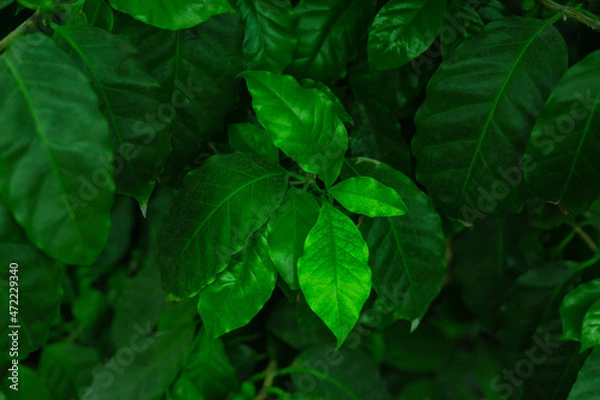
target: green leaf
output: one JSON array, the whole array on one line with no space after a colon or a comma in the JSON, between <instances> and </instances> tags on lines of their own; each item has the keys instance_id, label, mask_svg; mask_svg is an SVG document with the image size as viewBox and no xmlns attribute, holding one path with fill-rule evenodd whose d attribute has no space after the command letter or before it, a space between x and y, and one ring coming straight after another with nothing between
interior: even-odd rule
<instances>
[{"instance_id":1,"label":"green leaf","mask_svg":"<svg viewBox=\"0 0 600 400\"><path fill-rule=\"evenodd\" d=\"M441 220L427 196L419 190L411 180L401 173L384 164L372 160L358 159L354 162L346 164L353 175L365 175L375 179L403 194L403 198L410 212L401 217L364 219L359 227L370 249L370 262L373 272L373 286L382 301L391 303L395 315L399 318L411 321L422 318L431 303L440 292L443 278L446 272L445 243Z\"/></svg>"},{"instance_id":2,"label":"green leaf","mask_svg":"<svg viewBox=\"0 0 600 400\"><path fill-rule=\"evenodd\" d=\"M581 331L581 351L600 345L600 296L598 296L598 300L589 308L585 315Z\"/></svg>"},{"instance_id":3,"label":"green leaf","mask_svg":"<svg viewBox=\"0 0 600 400\"><path fill-rule=\"evenodd\" d=\"M369 65L376 70L383 70L395 68L406 64L420 55L433 43L444 21L444 13L446 9L446 2L442 0L413 0L409 1L395 0L389 0L377 14L369 30L368 45Z\"/></svg>"},{"instance_id":4,"label":"green leaf","mask_svg":"<svg viewBox=\"0 0 600 400\"><path fill-rule=\"evenodd\" d=\"M297 372L291 373L293 386L302 394L301 400L307 395L313 395L315 399L342 400L357 400L361 399L378 400L387 400L391 398L387 392L385 382L379 373L379 369L376 363L361 351L344 348L334 351L334 346L320 344L301 353L293 362L292 368L300 368Z\"/></svg>"},{"instance_id":5,"label":"green leaf","mask_svg":"<svg viewBox=\"0 0 600 400\"><path fill-rule=\"evenodd\" d=\"M165 168L165 174L170 178L181 173L182 169L197 158L204 150L200 147L214 135L223 130L225 116L237 101L239 82L234 77L246 67L242 51L243 29L239 15L226 14L216 16L195 28L176 31L160 30L127 18L118 19L115 31L128 37L139 50L144 63L151 74L160 84L162 94L161 100L164 104L158 109L149 110L144 121L157 129L168 128L171 132L172 151Z\"/></svg>"},{"instance_id":6,"label":"green leaf","mask_svg":"<svg viewBox=\"0 0 600 400\"><path fill-rule=\"evenodd\" d=\"M361 308L370 294L371 284L371 271L368 265L369 250L353 222L346 216L328 203L323 203L317 222L309 233L304 246L304 253L298 262L298 275L300 287L311 309L320 317L336 336L339 348L358 320Z\"/></svg>"},{"instance_id":7,"label":"green leaf","mask_svg":"<svg viewBox=\"0 0 600 400\"><path fill-rule=\"evenodd\" d=\"M297 27L298 43L294 55L294 61L286 72L299 77L305 77L324 82L336 81L343 78L346 74L346 66L356 55L359 44L365 35L375 13L376 1L372 0L302 0L295 8L297 15Z\"/></svg>"},{"instance_id":8,"label":"green leaf","mask_svg":"<svg viewBox=\"0 0 600 400\"><path fill-rule=\"evenodd\" d=\"M218 274L226 268L232 255L237 253L245 247L251 234L259 229L282 202L287 186L286 170L265 161L258 156L248 153L235 153L230 155L212 156L198 169L188 173L169 213L166 217L159 236L157 262L161 266L163 283L168 291L180 297L191 297L196 294L205 286L215 280Z\"/></svg>"},{"instance_id":9,"label":"green leaf","mask_svg":"<svg viewBox=\"0 0 600 400\"><path fill-rule=\"evenodd\" d=\"M98 107L98 100L83 74L78 71L66 54L59 50L52 40L40 34L14 38L10 43L8 49L0 58L0 124L3 130L0 140L0 184L3 201L34 244L54 258L68 264L91 264L99 255L107 241L110 227L110 215L114 194L113 157L107 124ZM31 47L30 40L40 45ZM42 72L39 65L44 65Z\"/></svg>"},{"instance_id":10,"label":"green leaf","mask_svg":"<svg viewBox=\"0 0 600 400\"><path fill-rule=\"evenodd\" d=\"M529 190L542 200L558 204L572 212L579 213L587 210L592 202L600 195L600 190L595 184L600 178L600 167L596 155L600 149L600 85L596 75L600 62L600 50L590 54L567 71L555 87L541 112L533 129L527 147L527 154L537 166L526 173L525 177Z\"/></svg>"},{"instance_id":11,"label":"green leaf","mask_svg":"<svg viewBox=\"0 0 600 400\"><path fill-rule=\"evenodd\" d=\"M112 31L114 24L114 17L112 9L108 3L104 0L85 0L83 7L83 11L87 17L87 21L90 26L96 26L110 32Z\"/></svg>"},{"instance_id":12,"label":"green leaf","mask_svg":"<svg viewBox=\"0 0 600 400\"><path fill-rule=\"evenodd\" d=\"M417 129L412 145L417 161L417 177L428 189L434 200L448 216L459 217L470 223L489 215L518 212L523 205L522 171L531 168L530 160L521 158L529 134L536 118L552 88L567 67L566 46L559 32L551 25L555 20L538 20L514 17L490 23L481 34L459 45L448 59L443 62L428 84L426 99L414 118Z\"/></svg>"},{"instance_id":13,"label":"green leaf","mask_svg":"<svg viewBox=\"0 0 600 400\"><path fill-rule=\"evenodd\" d=\"M264 70L280 74L291 63L293 54L297 41L295 33L295 13L291 3L287 0L237 0L236 3L245 24L244 52L248 65L248 69L255 70Z\"/></svg>"},{"instance_id":14,"label":"green leaf","mask_svg":"<svg viewBox=\"0 0 600 400\"><path fill-rule=\"evenodd\" d=\"M579 373L576 381L569 395L567 400L595 400L600 393L600 381L597 376L600 376L600 347L596 347L587 358L584 365Z\"/></svg>"},{"instance_id":15,"label":"green leaf","mask_svg":"<svg viewBox=\"0 0 600 400\"><path fill-rule=\"evenodd\" d=\"M24 232L13 219L7 209L0 202L0 252L4 261L0 274L0 307L3 311L0 317L0 322L4 328L5 334L0 337L0 346L3 350L0 362L4 364L14 357L8 355L11 348L11 337L7 335L13 331L9 326L19 325L19 335L18 358L23 359L44 344L47 338L54 319L58 317L62 297L61 280L64 274L62 266L45 255L29 242ZM18 288L18 304L15 304L15 288ZM19 265L16 269L10 267L11 262Z\"/></svg>"},{"instance_id":16,"label":"green leaf","mask_svg":"<svg viewBox=\"0 0 600 400\"><path fill-rule=\"evenodd\" d=\"M129 14L141 22L163 29L176 30L188 28L198 25L215 15L232 12L236 12L230 5L227 0L153 0L141 2L134 0L109 0L112 7L119 11Z\"/></svg>"},{"instance_id":17,"label":"green leaf","mask_svg":"<svg viewBox=\"0 0 600 400\"><path fill-rule=\"evenodd\" d=\"M118 349L117 353L102 367L98 368L91 385L84 394L83 398L92 398L98 400L128 399L135 400L158 400L168 387L175 379L182 365L187 350L192 341L194 334L194 326L186 326L158 332L152 336L132 338L133 344L127 347ZM130 364L125 368L119 366L123 364L118 360L126 360L125 363ZM119 369L115 371L115 364Z\"/></svg>"},{"instance_id":18,"label":"green leaf","mask_svg":"<svg viewBox=\"0 0 600 400\"><path fill-rule=\"evenodd\" d=\"M143 211L147 208L148 200L154 187L154 181L162 171L165 162L170 152L169 136L166 129L158 130L145 120L145 114L158 109L161 104L157 101L159 84L145 70L143 64L136 59L137 50L122 38L95 27L73 26L56 26L55 35L60 44L80 67L91 82L100 100L101 108L110 126L115 157L114 163L115 167L114 171L118 192L135 197Z\"/></svg>"},{"instance_id":19,"label":"green leaf","mask_svg":"<svg viewBox=\"0 0 600 400\"><path fill-rule=\"evenodd\" d=\"M327 190L333 197L348 210L354 213L361 214L371 217L390 217L404 215L408 210L397 191L370 177L362 176L346 179Z\"/></svg>"},{"instance_id":20,"label":"green leaf","mask_svg":"<svg viewBox=\"0 0 600 400\"><path fill-rule=\"evenodd\" d=\"M318 90L322 92L333 102L336 112L338 116L342 121L351 125L354 125L354 121L346 111L342 103L329 87L320 82L310 79L306 78L301 81L302 86L306 88L313 88Z\"/></svg>"},{"instance_id":21,"label":"green leaf","mask_svg":"<svg viewBox=\"0 0 600 400\"><path fill-rule=\"evenodd\" d=\"M256 234L249 246L244 252L241 261L232 260L231 264L217 276L216 280L200 291L198 302L198 310L208 334L211 338L215 338L245 325L252 320L270 298L275 286L277 278L277 272L269 256L266 238L260 234ZM214 306L219 303L219 307Z\"/></svg>"},{"instance_id":22,"label":"green leaf","mask_svg":"<svg viewBox=\"0 0 600 400\"><path fill-rule=\"evenodd\" d=\"M15 1L13 0L0 0L0 10L5 8L10 5Z\"/></svg>"},{"instance_id":23,"label":"green leaf","mask_svg":"<svg viewBox=\"0 0 600 400\"><path fill-rule=\"evenodd\" d=\"M185 400L198 399L198 393L208 400L226 398L228 393L236 388L239 384L235 370L226 352L223 342L219 339L211 339L202 328L196 337L195 341L189 351L179 378L175 383L171 391L174 400Z\"/></svg>"},{"instance_id":24,"label":"green leaf","mask_svg":"<svg viewBox=\"0 0 600 400\"><path fill-rule=\"evenodd\" d=\"M288 192L282 204L269 221L267 226L268 234L267 238L269 255L279 273L292 290L299 290L297 264L304 251L304 244L309 232L316 222L319 214L319 205L312 195L298 189L292 188Z\"/></svg>"},{"instance_id":25,"label":"green leaf","mask_svg":"<svg viewBox=\"0 0 600 400\"><path fill-rule=\"evenodd\" d=\"M560 314L563 325L563 332L560 340L565 340L582 341L582 326L587 312L600 298L600 279L596 279L589 282L581 284L567 294L563 299L560 308Z\"/></svg>"},{"instance_id":26,"label":"green leaf","mask_svg":"<svg viewBox=\"0 0 600 400\"><path fill-rule=\"evenodd\" d=\"M269 72L247 71L239 75L245 78L252 97L252 104L259 121L265 128L275 145L296 162L308 173L320 174L323 181L329 186L337 179L348 144L347 133L342 121L338 118L334 103L319 90L303 88L293 77L285 75L276 75Z\"/></svg>"},{"instance_id":27,"label":"green leaf","mask_svg":"<svg viewBox=\"0 0 600 400\"><path fill-rule=\"evenodd\" d=\"M109 332L110 339L117 348L131 346L131 341L138 336L150 334L154 329L161 313L166 305L165 299L166 293L161 289L160 272L155 264L149 264L141 268L136 276L125 281L121 286L114 302L114 315Z\"/></svg>"},{"instance_id":28,"label":"green leaf","mask_svg":"<svg viewBox=\"0 0 600 400\"><path fill-rule=\"evenodd\" d=\"M462 0L455 0L450 3L444 19L444 23L440 31L440 43L442 55L444 59L448 58L452 51L463 41L475 36L481 32L484 28L484 24L479 13L472 6L463 4Z\"/></svg>"},{"instance_id":29,"label":"green leaf","mask_svg":"<svg viewBox=\"0 0 600 400\"><path fill-rule=\"evenodd\" d=\"M54 343L45 347L40 357L38 372L42 380L54 399L68 399L77 398L79 390L92 382L92 370L100 361L100 354L96 348L82 346L66 342L64 343Z\"/></svg>"},{"instance_id":30,"label":"green leaf","mask_svg":"<svg viewBox=\"0 0 600 400\"><path fill-rule=\"evenodd\" d=\"M267 160L275 164L279 163L279 155L278 150L273 144L267 132L260 126L248 123L241 124L233 124L229 125L228 130L229 143L235 150L243 152L253 152L261 156Z\"/></svg>"}]
</instances>

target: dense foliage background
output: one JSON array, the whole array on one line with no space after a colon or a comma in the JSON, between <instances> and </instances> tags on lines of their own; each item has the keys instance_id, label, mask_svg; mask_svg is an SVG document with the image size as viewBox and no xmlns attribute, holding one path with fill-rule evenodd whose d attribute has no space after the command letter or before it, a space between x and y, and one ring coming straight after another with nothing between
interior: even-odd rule
<instances>
[{"instance_id":1,"label":"dense foliage background","mask_svg":"<svg viewBox=\"0 0 600 400\"><path fill-rule=\"evenodd\" d=\"M600 103L600 1L560 4L553 1L439 0L71 0L0 0L0 224L2 349L0 399L173 400L204 399L595 400L600 398Z\"/></svg>"}]
</instances>

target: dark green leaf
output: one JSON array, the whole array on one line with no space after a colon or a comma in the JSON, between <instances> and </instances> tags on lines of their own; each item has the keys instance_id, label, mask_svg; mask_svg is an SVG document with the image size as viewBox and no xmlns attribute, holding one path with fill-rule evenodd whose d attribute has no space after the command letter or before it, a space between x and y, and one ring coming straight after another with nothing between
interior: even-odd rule
<instances>
[{"instance_id":1,"label":"dark green leaf","mask_svg":"<svg viewBox=\"0 0 600 400\"><path fill-rule=\"evenodd\" d=\"M123 39L98 28L69 26L55 28L55 37L59 40L59 44L67 51L91 81L100 101L102 110L110 126L115 157L114 162L114 172L118 192L135 197L144 213L147 208L149 198L154 186L154 181L162 171L164 163L170 152L169 136L166 129L157 130L145 119L145 114L156 111L161 106L157 100L159 84L145 70L141 62L136 59L137 51Z\"/></svg>"},{"instance_id":2,"label":"dark green leaf","mask_svg":"<svg viewBox=\"0 0 600 400\"><path fill-rule=\"evenodd\" d=\"M444 0L414 0L409 2L400 0L389 0L378 13L369 30L368 46L369 64L373 70L383 70L395 68L406 64L424 52L434 41L443 23L446 6Z\"/></svg>"},{"instance_id":3,"label":"dark green leaf","mask_svg":"<svg viewBox=\"0 0 600 400\"><path fill-rule=\"evenodd\" d=\"M581 351L600 345L600 296L598 296L598 300L589 308L585 315L581 332Z\"/></svg>"},{"instance_id":4,"label":"dark green leaf","mask_svg":"<svg viewBox=\"0 0 600 400\"><path fill-rule=\"evenodd\" d=\"M578 213L585 211L600 194L600 188L596 188L595 182L600 181L600 167L596 155L600 150L600 85L596 75L600 64L600 51L595 51L567 71L556 86L541 112L531 134L527 147L527 154L537 166L524 175L531 192L542 200L562 205L567 210Z\"/></svg>"},{"instance_id":5,"label":"dark green leaf","mask_svg":"<svg viewBox=\"0 0 600 400\"><path fill-rule=\"evenodd\" d=\"M45 343L52 323L58 315L62 297L61 282L63 275L63 267L49 258L31 244L22 230L13 219L7 209L0 202L0 252L5 263L0 271L0 307L3 311L0 317L0 322L5 328L5 334L0 337L0 346L3 350L1 361L3 363L15 358L15 354L9 354L12 344L11 336L7 336L14 331L10 326L19 326L18 358L22 360ZM19 264L17 268L10 268L11 263Z\"/></svg>"},{"instance_id":6,"label":"dark green leaf","mask_svg":"<svg viewBox=\"0 0 600 400\"><path fill-rule=\"evenodd\" d=\"M0 397L4 400L20 400L25 399L48 400L52 400L50 393L38 376L35 371L24 365L18 365L18 386L13 386L14 384L10 378L4 379L2 383L2 388L7 397L2 397L2 392L0 392ZM9 386L18 387L18 392Z\"/></svg>"},{"instance_id":7,"label":"dark green leaf","mask_svg":"<svg viewBox=\"0 0 600 400\"><path fill-rule=\"evenodd\" d=\"M298 41L292 65L288 68L288 72L296 76L306 77L323 82L335 81L343 78L346 74L346 66L356 55L358 45L365 35L375 13L376 0L301 0L296 8Z\"/></svg>"},{"instance_id":8,"label":"dark green leaf","mask_svg":"<svg viewBox=\"0 0 600 400\"><path fill-rule=\"evenodd\" d=\"M108 3L104 0L85 0L83 7L83 11L87 18L88 24L91 26L96 26L105 30L111 33L114 23L114 17L112 9Z\"/></svg>"},{"instance_id":9,"label":"dark green leaf","mask_svg":"<svg viewBox=\"0 0 600 400\"><path fill-rule=\"evenodd\" d=\"M276 73L281 73L291 63L293 53L297 40L295 33L295 13L289 0L236 0L237 6L241 13L245 26L244 51L249 69L270 71Z\"/></svg>"},{"instance_id":10,"label":"dark green leaf","mask_svg":"<svg viewBox=\"0 0 600 400\"><path fill-rule=\"evenodd\" d=\"M277 164L279 160L279 155L278 150L273 144L267 132L260 126L248 123L236 124L229 125L228 130L229 142L234 149L244 152L250 151L260 155L267 160L273 163Z\"/></svg>"},{"instance_id":11,"label":"dark green leaf","mask_svg":"<svg viewBox=\"0 0 600 400\"><path fill-rule=\"evenodd\" d=\"M224 334L247 324L260 311L271 296L277 280L277 272L269 256L267 240L264 236L256 234L249 246L244 252L242 261L232 260L231 264L217 276L216 280L200 291L198 302L198 311L203 321L208 335L212 338L218 337ZM217 309L214 304L220 304Z\"/></svg>"},{"instance_id":12,"label":"dark green leaf","mask_svg":"<svg viewBox=\"0 0 600 400\"><path fill-rule=\"evenodd\" d=\"M458 217L470 223L492 214L518 212L523 205L522 173L532 167L531 159L521 157L528 136L536 118L552 88L567 67L567 56L565 44L559 33L552 25L553 20L536 20L525 18L506 18L488 25L480 35L459 45L448 59L443 62L428 84L426 100L415 117L417 133L411 145L417 159L417 178L428 188L434 199L449 216Z\"/></svg>"},{"instance_id":13,"label":"dark green leaf","mask_svg":"<svg viewBox=\"0 0 600 400\"><path fill-rule=\"evenodd\" d=\"M230 155L213 156L206 161L202 167L189 173L184 180L180 191L174 200L174 205L165 219L159 238L157 260L162 270L162 279L167 290L180 297L190 297L199 292L202 288L216 279L217 274L225 269L231 256L244 248L250 235L261 227L282 202L287 186L286 171L250 153L235 153Z\"/></svg>"},{"instance_id":14,"label":"dark green leaf","mask_svg":"<svg viewBox=\"0 0 600 400\"><path fill-rule=\"evenodd\" d=\"M292 290L299 290L297 264L304 251L304 244L309 232L316 222L319 214L319 206L313 196L304 191L293 188L287 194L285 199L280 207L268 222L268 250L271 258L279 273Z\"/></svg>"},{"instance_id":15,"label":"dark green leaf","mask_svg":"<svg viewBox=\"0 0 600 400\"><path fill-rule=\"evenodd\" d=\"M412 321L422 318L431 303L440 292L442 280L446 270L445 243L440 217L433 208L428 197L418 189L410 179L386 165L372 160L358 160L353 163L347 162L351 174L369 176L394 189L401 194L410 212L401 217L363 219L360 229L370 249L370 264L373 270L373 287L384 301L391 303L396 317Z\"/></svg>"},{"instance_id":16,"label":"dark green leaf","mask_svg":"<svg viewBox=\"0 0 600 400\"><path fill-rule=\"evenodd\" d=\"M309 233L304 246L304 253L298 262L298 277L300 286L310 307L325 323L337 337L339 348L357 321L363 305L370 294L371 284L371 271L368 265L369 250L354 223L346 216L328 203L323 203L318 220Z\"/></svg>"},{"instance_id":17,"label":"dark green leaf","mask_svg":"<svg viewBox=\"0 0 600 400\"><path fill-rule=\"evenodd\" d=\"M0 140L0 180L2 198L32 242L51 256L65 263L90 265L96 259L107 242L110 225L110 212L114 196L113 157L107 124L98 107L98 100L83 74L79 72L66 54L59 50L52 40L40 34L14 38L8 49L0 58L0 124L3 130ZM29 46L33 39L38 46Z\"/></svg>"},{"instance_id":18,"label":"dark green leaf","mask_svg":"<svg viewBox=\"0 0 600 400\"><path fill-rule=\"evenodd\" d=\"M141 2L134 0L110 0L110 4L117 10L129 14L139 21L164 29L176 30L188 28L198 25L215 15L232 12L235 11L228 2L227 0L153 0Z\"/></svg>"},{"instance_id":19,"label":"dark green leaf","mask_svg":"<svg viewBox=\"0 0 600 400\"><path fill-rule=\"evenodd\" d=\"M83 398L93 398L97 400L156 400L160 398L177 375L182 366L185 353L192 340L194 333L193 327L180 327L165 331L161 331L151 336L139 337L129 346L118 349L117 353L102 367L98 368L91 385L85 393Z\"/></svg>"}]
</instances>

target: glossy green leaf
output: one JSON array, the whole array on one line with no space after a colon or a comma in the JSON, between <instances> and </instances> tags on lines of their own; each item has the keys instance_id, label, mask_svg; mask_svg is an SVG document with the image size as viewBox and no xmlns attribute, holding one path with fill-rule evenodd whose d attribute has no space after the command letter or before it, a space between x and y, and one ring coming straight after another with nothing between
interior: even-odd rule
<instances>
[{"instance_id":1,"label":"glossy green leaf","mask_svg":"<svg viewBox=\"0 0 600 400\"><path fill-rule=\"evenodd\" d=\"M373 270L373 286L382 300L392 306L395 315L399 318L411 321L422 318L431 303L440 292L443 278L446 271L445 242L440 217L433 208L428 197L418 189L412 181L401 173L384 164L371 160L358 159L354 162L347 160L349 174L370 176L401 193L409 211L406 215L400 217L364 219L359 227L370 249L370 264Z\"/></svg>"},{"instance_id":2,"label":"glossy green leaf","mask_svg":"<svg viewBox=\"0 0 600 400\"><path fill-rule=\"evenodd\" d=\"M323 203L317 222L309 233L304 246L304 253L298 262L298 276L300 287L311 309L320 317L336 336L339 348L357 321L363 305L370 294L371 284L371 271L368 265L369 250L353 222L346 216L328 203Z\"/></svg>"},{"instance_id":3,"label":"glossy green leaf","mask_svg":"<svg viewBox=\"0 0 600 400\"><path fill-rule=\"evenodd\" d=\"M132 399L158 400L177 376L182 365L186 351L191 343L194 335L194 329L191 325L183 327L177 327L167 331L160 331L153 335L142 337L136 337L135 343L128 347L120 348L114 356L104 365L97 369L90 387L84 393L83 398L93 398L97 400ZM120 366L119 358L130 364L125 368ZM113 369L115 364L119 368L117 374Z\"/></svg>"},{"instance_id":4,"label":"glossy green leaf","mask_svg":"<svg viewBox=\"0 0 600 400\"><path fill-rule=\"evenodd\" d=\"M567 67L567 54L564 41L552 24L554 20L538 20L514 17L490 23L481 34L459 45L448 59L443 62L428 84L426 100L415 116L417 131L411 146L417 159L417 178L427 187L435 202L447 214L472 223L489 215L518 212L523 207L523 171L532 168L531 160L521 158L527 139L536 118L552 88Z\"/></svg>"},{"instance_id":5,"label":"glossy green leaf","mask_svg":"<svg viewBox=\"0 0 600 400\"><path fill-rule=\"evenodd\" d=\"M72 343L54 343L45 347L40 357L38 372L44 384L55 399L66 399L77 398L79 394L78 391L83 387L87 386L92 380L91 370L100 363L100 354L96 348L89 347L85 347Z\"/></svg>"},{"instance_id":6,"label":"glossy green leaf","mask_svg":"<svg viewBox=\"0 0 600 400\"><path fill-rule=\"evenodd\" d=\"M163 29L176 30L188 28L198 25L215 15L224 13L235 12L227 0L153 0L141 2L134 0L109 0L112 7L119 11L129 14L141 22Z\"/></svg>"},{"instance_id":7,"label":"glossy green leaf","mask_svg":"<svg viewBox=\"0 0 600 400\"><path fill-rule=\"evenodd\" d=\"M374 70L383 70L395 68L406 64L423 53L434 41L443 23L447 3L443 0L413 0L409 1L395 0L389 0L377 14L369 30L368 44L369 64Z\"/></svg>"},{"instance_id":8,"label":"glossy green leaf","mask_svg":"<svg viewBox=\"0 0 600 400\"><path fill-rule=\"evenodd\" d=\"M373 360L359 350L352 350L345 347L336 351L333 346L320 344L302 352L294 361L292 366L300 369L292 374L292 382L304 400L306 395L313 395L315 399L350 400L368 399L377 400L387 400L391 398L387 392L385 382L379 373L378 367Z\"/></svg>"},{"instance_id":9,"label":"glossy green leaf","mask_svg":"<svg viewBox=\"0 0 600 400\"><path fill-rule=\"evenodd\" d=\"M206 330L211 339L246 325L260 311L271 296L277 280L277 272L269 256L267 242L264 236L257 234L243 254L240 262L233 260L227 268L217 276L215 280L199 292L198 311L203 321ZM219 304L219 308L215 308L214 304Z\"/></svg>"},{"instance_id":10,"label":"glossy green leaf","mask_svg":"<svg viewBox=\"0 0 600 400\"><path fill-rule=\"evenodd\" d=\"M139 50L142 60L153 77L160 83L162 104L159 108L146 111L144 123L148 123L157 129L170 129L172 151L165 168L165 174L170 178L180 174L182 169L204 152L201 146L214 135L223 130L225 116L238 99L239 80L235 79L236 75L246 67L242 51L243 29L239 15L225 14L216 16L194 28L175 31L161 30L121 16L115 28L116 33L126 35Z\"/></svg>"},{"instance_id":11,"label":"glossy green leaf","mask_svg":"<svg viewBox=\"0 0 600 400\"><path fill-rule=\"evenodd\" d=\"M587 210L592 202L600 195L600 191L595 184L600 178L600 166L596 155L600 149L600 86L596 74L600 64L600 50L592 53L570 68L555 87L540 114L531 134L527 147L527 153L536 165L525 177L529 190L540 199L557 204L572 212L580 213Z\"/></svg>"},{"instance_id":12,"label":"glossy green leaf","mask_svg":"<svg viewBox=\"0 0 600 400\"><path fill-rule=\"evenodd\" d=\"M83 11L87 17L87 21L90 26L96 26L110 32L112 31L114 24L114 18L113 11L109 4L104 0L85 0L83 7Z\"/></svg>"},{"instance_id":13,"label":"glossy green leaf","mask_svg":"<svg viewBox=\"0 0 600 400\"><path fill-rule=\"evenodd\" d=\"M584 317L581 332L581 351L600 345L600 296L598 296L598 300L589 308Z\"/></svg>"},{"instance_id":14,"label":"glossy green leaf","mask_svg":"<svg viewBox=\"0 0 600 400\"><path fill-rule=\"evenodd\" d=\"M232 255L237 253L245 247L251 234L259 229L282 202L287 186L287 179L285 170L265 161L258 156L248 153L233 153L235 154L214 156L210 158L198 169L188 173L169 213L166 217L159 236L157 261L162 270L162 279L167 291L181 297L190 297L196 294L205 286L215 280L218 274L226 268Z\"/></svg>"},{"instance_id":15,"label":"glossy green leaf","mask_svg":"<svg viewBox=\"0 0 600 400\"><path fill-rule=\"evenodd\" d=\"M342 121L338 118L334 103L319 90L303 88L293 77L285 75L276 75L269 72L247 71L239 75L245 78L252 97L252 104L259 121L265 128L275 145L296 162L307 172L319 174L322 180L329 186L337 179L348 144L347 133Z\"/></svg>"},{"instance_id":16,"label":"glossy green leaf","mask_svg":"<svg viewBox=\"0 0 600 400\"><path fill-rule=\"evenodd\" d=\"M79 72L65 53L58 49L51 39L40 34L32 36L15 38L0 59L0 124L3 130L0 140L0 182L2 198L32 242L51 256L65 263L90 265L97 258L107 241L110 227L110 213L114 195L113 157L107 124L98 107L98 100L83 74ZM30 40L35 40L38 46L30 46Z\"/></svg>"},{"instance_id":17,"label":"glossy green leaf","mask_svg":"<svg viewBox=\"0 0 600 400\"><path fill-rule=\"evenodd\" d=\"M292 290L299 290L297 268L298 260L304 252L304 244L308 234L317 221L319 213L319 205L311 194L292 187L288 192L282 204L269 221L267 226L268 234L267 238L269 254L278 272Z\"/></svg>"},{"instance_id":18,"label":"glossy green leaf","mask_svg":"<svg viewBox=\"0 0 600 400\"><path fill-rule=\"evenodd\" d=\"M228 393L234 390L239 385L235 370L226 352L226 348L220 339L212 339L206 334L205 330L201 329L189 351L183 366L181 375L174 384L171 390L173 400L188 400L197 399L202 400L202 396L207 400L226 398Z\"/></svg>"},{"instance_id":19,"label":"glossy green leaf","mask_svg":"<svg viewBox=\"0 0 600 400\"><path fill-rule=\"evenodd\" d=\"M235 124L229 125L228 130L229 144L238 151L247 152L247 151L254 152L271 162L277 164L279 160L279 155L278 150L273 144L267 132L261 127L257 125L248 123L241 124Z\"/></svg>"},{"instance_id":20,"label":"glossy green leaf","mask_svg":"<svg viewBox=\"0 0 600 400\"><path fill-rule=\"evenodd\" d=\"M562 340L582 341L582 325L587 312L600 298L600 279L596 279L580 285L566 295L563 299L560 308L560 314L563 325L563 333L561 337Z\"/></svg>"},{"instance_id":21,"label":"glossy green leaf","mask_svg":"<svg viewBox=\"0 0 600 400\"><path fill-rule=\"evenodd\" d=\"M335 107L336 112L339 118L344 122L353 125L354 121L346 111L342 103L329 87L320 82L307 78L301 80L302 86L306 88L312 88L317 89L325 94L333 103Z\"/></svg>"},{"instance_id":22,"label":"glossy green leaf","mask_svg":"<svg viewBox=\"0 0 600 400\"><path fill-rule=\"evenodd\" d=\"M600 347L596 347L587 358L584 365L579 373L576 381L567 399L568 400L595 400L600 394L600 381L598 378L600 375Z\"/></svg>"},{"instance_id":23,"label":"glossy green leaf","mask_svg":"<svg viewBox=\"0 0 600 400\"><path fill-rule=\"evenodd\" d=\"M264 70L280 74L291 63L293 54L297 41L295 30L295 12L289 0L237 0L236 4L241 13L245 26L244 51L248 65L248 69L255 70Z\"/></svg>"},{"instance_id":24,"label":"glossy green leaf","mask_svg":"<svg viewBox=\"0 0 600 400\"><path fill-rule=\"evenodd\" d=\"M352 178L345 179L328 190L328 193L347 209L353 213L362 214L371 217L390 217L404 215L408 210L397 191L390 187L383 184L375 179L365 176L360 176Z\"/></svg>"},{"instance_id":25,"label":"glossy green leaf","mask_svg":"<svg viewBox=\"0 0 600 400\"><path fill-rule=\"evenodd\" d=\"M299 77L305 77L324 82L336 81L343 78L346 74L346 66L356 55L358 45L365 35L375 13L376 1L372 0L302 0L295 8L297 15L297 27L298 43L294 55L294 61L286 72Z\"/></svg>"},{"instance_id":26,"label":"glossy green leaf","mask_svg":"<svg viewBox=\"0 0 600 400\"><path fill-rule=\"evenodd\" d=\"M91 82L100 100L101 108L110 126L115 157L114 162L114 173L118 192L135 197L143 211L147 208L148 200L158 177L170 152L169 136L166 129L157 129L145 120L145 114L157 110L161 104L157 101L159 84L145 70L142 63L136 59L137 51L123 39L98 28L72 26L64 27L56 26L55 35L60 44L80 67Z\"/></svg>"},{"instance_id":27,"label":"glossy green leaf","mask_svg":"<svg viewBox=\"0 0 600 400\"><path fill-rule=\"evenodd\" d=\"M0 273L0 309L4 310L0 316L0 322L4 327L5 334L0 337L0 347L4 350L0 359L3 364L16 357L8 353L11 346L11 337L7 334L13 332L11 326L18 326L19 335L18 358L23 359L44 344L49 334L50 328L54 320L58 316L62 298L61 281L63 274L63 267L37 249L29 241L23 231L14 220L7 209L0 202L0 252L4 261ZM10 268L10 263L18 263L18 269Z\"/></svg>"}]
</instances>

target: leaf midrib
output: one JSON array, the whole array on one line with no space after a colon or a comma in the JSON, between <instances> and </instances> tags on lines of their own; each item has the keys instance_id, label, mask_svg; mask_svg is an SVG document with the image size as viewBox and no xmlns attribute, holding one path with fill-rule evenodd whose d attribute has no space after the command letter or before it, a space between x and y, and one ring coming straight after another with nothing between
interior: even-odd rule
<instances>
[{"instance_id":1,"label":"leaf midrib","mask_svg":"<svg viewBox=\"0 0 600 400\"><path fill-rule=\"evenodd\" d=\"M495 116L500 99L504 93L507 86L513 76L514 71L521 62L523 56L537 38L539 34L555 21L552 18L545 21L530 39L525 42L523 48L518 55L493 102L490 111L480 134L480 138L477 145L467 171L467 175L465 178L461 191L461 195L458 203L458 207L461 207L465 196L467 187L470 180L473 168L478 155L481 151L482 146L486 136L490 129L489 128Z\"/></svg>"}]
</instances>

